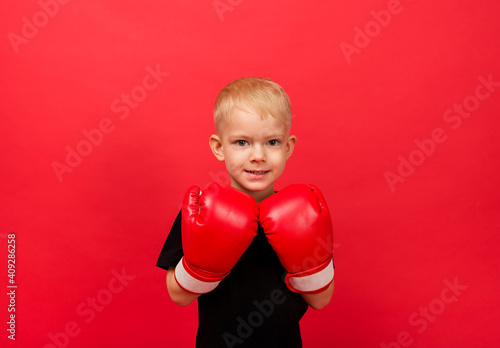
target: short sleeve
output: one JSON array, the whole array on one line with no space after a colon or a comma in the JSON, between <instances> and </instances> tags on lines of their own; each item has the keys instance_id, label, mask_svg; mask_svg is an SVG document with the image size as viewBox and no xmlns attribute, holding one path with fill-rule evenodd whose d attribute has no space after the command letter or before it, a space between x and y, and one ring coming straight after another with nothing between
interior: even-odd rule
<instances>
[{"instance_id":1,"label":"short sleeve","mask_svg":"<svg viewBox=\"0 0 500 348\"><path fill-rule=\"evenodd\" d=\"M181 229L182 209L177 216L173 224L165 242L162 249L157 261L156 266L166 270L170 267L175 267L182 257L183 256L182 243L181 233Z\"/></svg>"}]
</instances>

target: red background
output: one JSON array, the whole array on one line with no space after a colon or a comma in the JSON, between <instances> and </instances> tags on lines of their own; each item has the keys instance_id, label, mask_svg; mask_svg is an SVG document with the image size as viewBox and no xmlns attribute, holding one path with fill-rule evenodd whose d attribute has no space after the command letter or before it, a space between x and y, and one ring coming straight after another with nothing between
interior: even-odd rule
<instances>
[{"instance_id":1,"label":"red background","mask_svg":"<svg viewBox=\"0 0 500 348\"><path fill-rule=\"evenodd\" d=\"M275 188L279 189L291 183L314 183L322 189L332 212L335 231L336 288L331 303L321 311L309 310L302 322L304 347L379 347L399 339L410 347L489 347L499 345L499 268L500 186L498 182L500 86L474 106L473 101L479 76L500 82L499 5L497 1L401 1L398 10L384 26L369 24L377 13L395 1L222 1L232 8L219 16L212 1L72 1L53 9L45 24L40 1L3 2L1 17L1 183L0 264L1 294L7 291L7 235L15 231L17 243L16 341L7 340L8 296L0 299L1 346L51 347L51 332L67 347L193 347L196 328L196 304L182 309L171 302L165 289L165 272L154 265L188 185L228 179L224 167L211 153L207 141L213 131L213 103L220 88L242 75L269 77L281 84L291 97L293 113L292 133L299 137L296 148ZM170 73L156 86L139 97L146 97L123 119L110 105L142 84L148 67ZM96 146L84 149L82 131L95 129L108 118L114 127ZM76 148L89 152L80 163L58 177L53 167L54 161L66 165L67 147ZM467 100L476 109L460 124L443 119L446 110ZM76 308L98 294L107 302L88 324ZM418 157L416 140L430 139L435 128L442 128L445 140L423 157ZM372 38L346 59L340 43L354 45L356 29L368 25ZM383 173L397 174L401 158L408 160L413 152L414 171L391 188ZM104 297L114 273L123 271L134 278L110 299ZM457 301L445 303L440 300L446 280L462 285ZM40 27L21 43L13 44L11 38L23 36L24 16L32 24L34 16ZM411 325L412 314L430 306L435 316ZM76 326L73 338L61 335L68 323Z\"/></svg>"}]
</instances>

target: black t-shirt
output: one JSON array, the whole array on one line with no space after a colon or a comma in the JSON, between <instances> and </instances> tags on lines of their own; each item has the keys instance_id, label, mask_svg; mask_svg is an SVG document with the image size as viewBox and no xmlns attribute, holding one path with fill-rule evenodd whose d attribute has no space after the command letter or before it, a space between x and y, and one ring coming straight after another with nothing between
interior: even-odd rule
<instances>
[{"instance_id":1,"label":"black t-shirt","mask_svg":"<svg viewBox=\"0 0 500 348\"><path fill-rule=\"evenodd\" d=\"M241 257L228 276L211 292L201 295L198 299L199 325L196 340L196 348L243 347L276 348L280 347L293 348L302 346L299 321L306 312L308 305L299 294L290 291L286 286L283 280L286 272L268 241L259 223L257 234L246 251ZM181 235L181 211L175 220L158 259L157 266L164 269L175 267L183 255Z\"/></svg>"}]
</instances>

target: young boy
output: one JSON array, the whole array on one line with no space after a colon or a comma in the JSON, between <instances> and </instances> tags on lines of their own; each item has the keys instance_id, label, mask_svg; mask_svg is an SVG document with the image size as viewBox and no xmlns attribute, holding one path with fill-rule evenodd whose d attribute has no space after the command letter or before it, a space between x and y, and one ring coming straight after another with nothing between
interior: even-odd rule
<instances>
[{"instance_id":1,"label":"young boy","mask_svg":"<svg viewBox=\"0 0 500 348\"><path fill-rule=\"evenodd\" d=\"M268 79L250 77L233 81L220 92L215 103L215 121L216 133L210 137L209 144L216 158L224 162L231 179L231 186L214 183L202 191L196 186L189 187L182 208L174 223L158 259L157 266L167 270L167 288L172 301L183 307L198 299L199 324L195 347L288 347L302 347L299 322L309 306L319 310L329 303L333 292L333 237L330 217L326 203L318 188L312 185L291 185L278 192L274 190L274 183L281 175L296 143L296 136L290 135L291 111L288 96L279 85Z\"/></svg>"}]
</instances>

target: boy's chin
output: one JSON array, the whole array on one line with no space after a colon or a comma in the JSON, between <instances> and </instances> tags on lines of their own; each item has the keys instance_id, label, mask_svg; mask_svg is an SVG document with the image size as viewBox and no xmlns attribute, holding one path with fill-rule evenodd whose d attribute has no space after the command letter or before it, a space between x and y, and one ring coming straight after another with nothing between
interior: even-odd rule
<instances>
[{"instance_id":1,"label":"boy's chin","mask_svg":"<svg viewBox=\"0 0 500 348\"><path fill-rule=\"evenodd\" d=\"M253 183L255 184L250 184L240 185L245 191L252 192L258 192L263 191L269 188L269 186L272 186L272 182L271 184L265 183L267 184L261 183Z\"/></svg>"}]
</instances>

